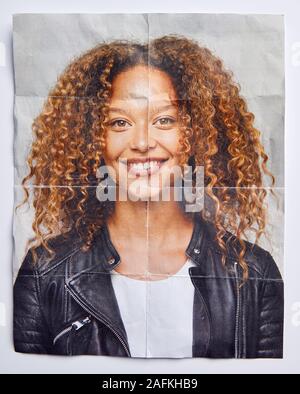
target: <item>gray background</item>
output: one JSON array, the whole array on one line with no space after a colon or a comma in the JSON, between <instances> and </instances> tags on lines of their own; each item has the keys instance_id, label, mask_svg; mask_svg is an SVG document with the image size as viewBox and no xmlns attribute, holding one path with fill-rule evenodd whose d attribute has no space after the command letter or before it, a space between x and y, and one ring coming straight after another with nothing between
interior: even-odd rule
<instances>
[{"instance_id":1,"label":"gray background","mask_svg":"<svg viewBox=\"0 0 300 394\"><path fill-rule=\"evenodd\" d=\"M270 220L268 228L270 239L262 238L259 245L269 250L283 273L283 197L284 175L284 16L273 15L171 14L93 14L60 14L43 15L33 14L20 14L13 17L13 46L15 73L15 120L16 124L15 153L15 200L17 204L23 196L19 185L28 168L24 165L31 143L31 122L38 113L50 89L55 83L58 76L74 57L78 56L100 42L118 39L137 40L144 43L153 38L174 33L195 39L202 45L206 46L224 61L225 68L233 71L235 79L241 87L241 94L246 98L249 108L256 116L255 125L262 133L262 140L270 159L270 168L276 179L276 189L279 199L277 203L273 198L268 201L270 208ZM27 238L32 236L31 223L33 213L22 208L15 219L14 228L15 244L14 273L15 277L26 252L25 245Z\"/></svg>"},{"instance_id":2,"label":"gray background","mask_svg":"<svg viewBox=\"0 0 300 394\"><path fill-rule=\"evenodd\" d=\"M12 243L11 229L12 223L14 173L13 162L13 82L11 44L12 14L23 12L99 12L171 12L169 7L153 0L151 7L139 2L131 2L111 1L105 5L93 0L67 2L62 0L55 0L41 3L37 1L29 0L25 4L20 1L13 0L9 3L2 4L0 16L0 53L5 53L5 59L1 54L0 77L1 89L0 93L1 113L0 121L2 133L1 170L1 226L2 262L0 266L0 371L8 373L40 373L89 373L219 373L300 373L300 354L300 305L298 241L298 222L300 218L298 204L299 154L298 112L300 72L300 48L299 9L296 1L289 0L283 3L276 0L270 1L254 0L250 3L238 3L234 1L223 1L212 0L204 6L188 0L184 2L173 0L171 8L172 12L187 11L191 12L262 13L285 14L286 28L286 105L286 201L285 270L286 292L285 337L285 360L208 360L204 359L158 360L122 359L111 357L76 357L68 359L60 357L14 354L12 343L12 285L11 281Z\"/></svg>"}]
</instances>

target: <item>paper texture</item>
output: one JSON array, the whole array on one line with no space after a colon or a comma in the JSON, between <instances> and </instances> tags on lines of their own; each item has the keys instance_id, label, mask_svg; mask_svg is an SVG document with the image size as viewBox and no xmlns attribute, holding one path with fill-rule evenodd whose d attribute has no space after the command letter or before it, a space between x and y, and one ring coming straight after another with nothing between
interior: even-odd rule
<instances>
[{"instance_id":1,"label":"paper texture","mask_svg":"<svg viewBox=\"0 0 300 394\"><path fill-rule=\"evenodd\" d=\"M22 182L31 170L33 175L28 181L29 201L14 212L14 342L16 351L67 355L88 354L117 356L181 358L185 357L240 358L282 357L282 288L284 245L284 22L282 15L165 14L17 14L13 22L13 44L15 87L14 122L15 208L25 197ZM177 160L177 147L183 148L181 123L184 119L184 113L190 121L189 160L198 168L203 163L205 193L215 181L214 191L219 197L220 208L226 221L226 206L236 207L235 222L250 228L252 219L255 230L247 232L249 247L253 244L261 226L265 226L256 248L248 251L248 280L241 286L245 270L238 257L226 252L228 263L223 266L219 245L209 229L215 229L215 199L206 195L204 205L210 215L209 226L200 220L192 221L181 214L173 198L149 202L149 195L161 196L165 174ZM63 239L57 227L53 245L57 254L54 260L48 262L45 247L38 248L38 263L33 267L27 241L35 237L36 231L55 234L53 223L72 211L71 219L82 216L82 235L95 230L90 251L80 250L81 240L72 223L69 238ZM123 190L114 176L124 180L128 174L135 176L144 200L119 201L117 196L109 203L100 201L104 189ZM111 169L102 189L94 170L99 159ZM143 180L148 174L154 179L161 177L156 189ZM134 161L125 167L116 167L118 158ZM265 190L265 197L249 187L252 177L254 186ZM171 103L174 95L177 105L162 109L162 104ZM268 336L278 337L278 341L268 343ZM188 217L201 217L199 209ZM226 175L222 184L220 176L222 167ZM99 146L104 145L102 158ZM125 185L125 195L131 186ZM171 194L177 188L171 184ZM266 208L261 208L262 199Z\"/></svg>"}]
</instances>

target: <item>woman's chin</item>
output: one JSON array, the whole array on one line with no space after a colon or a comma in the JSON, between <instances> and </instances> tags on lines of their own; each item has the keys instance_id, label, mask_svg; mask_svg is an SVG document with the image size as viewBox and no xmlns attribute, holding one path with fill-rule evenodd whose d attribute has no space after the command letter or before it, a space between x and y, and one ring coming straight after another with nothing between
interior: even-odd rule
<instances>
[{"instance_id":1,"label":"woman's chin","mask_svg":"<svg viewBox=\"0 0 300 394\"><path fill-rule=\"evenodd\" d=\"M129 186L128 191L128 197L129 201L159 201L161 193L161 189L158 187L152 186L147 183L142 182L137 184Z\"/></svg>"}]
</instances>

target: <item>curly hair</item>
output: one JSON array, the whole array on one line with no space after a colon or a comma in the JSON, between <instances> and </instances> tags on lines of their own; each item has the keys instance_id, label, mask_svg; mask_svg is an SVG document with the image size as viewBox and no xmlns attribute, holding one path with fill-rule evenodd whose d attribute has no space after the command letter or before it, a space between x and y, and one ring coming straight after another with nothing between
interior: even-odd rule
<instances>
[{"instance_id":1,"label":"curly hair","mask_svg":"<svg viewBox=\"0 0 300 394\"><path fill-rule=\"evenodd\" d=\"M75 227L83 242L82 250L90 249L95 234L112 211L111 204L95 199L95 186L99 183L96 172L100 165L105 147L105 125L114 77L119 73L136 65L145 65L165 71L171 78L178 97L181 126L180 144L181 148L181 163L187 163L192 157L195 165L204 166L205 184L205 193L213 203L213 210L204 207L201 213L204 219L215 223L217 242L224 253L222 262L225 266L227 245L224 236L228 232L235 236L237 257L244 274L244 279L248 279L248 268L245 259L247 232L255 231L257 242L266 229L266 207L264 201L267 193L263 185L263 174L270 176L273 187L276 180L267 168L268 157L260 141L260 133L254 126L254 115L248 111L246 101L240 94L240 86L234 82L232 73L224 68L223 62L208 49L199 45L196 41L175 35L170 35L155 39L146 44L136 43L121 40L101 44L71 62L62 74L48 96L41 112L34 121L32 128L35 137L27 161L30 171L21 182L26 194L24 200L17 208L29 200L29 181L33 180L33 204L35 215L32 227L36 236L29 242L36 242L31 251L42 244L52 256L53 252L47 241L58 234L66 234Z\"/></svg>"}]
</instances>

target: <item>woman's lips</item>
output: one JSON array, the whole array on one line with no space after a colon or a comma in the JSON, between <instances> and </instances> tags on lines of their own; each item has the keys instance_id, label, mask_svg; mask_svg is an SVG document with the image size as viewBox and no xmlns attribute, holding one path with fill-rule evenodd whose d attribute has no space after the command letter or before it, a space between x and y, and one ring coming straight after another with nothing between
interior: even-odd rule
<instances>
[{"instance_id":1,"label":"woman's lips","mask_svg":"<svg viewBox=\"0 0 300 394\"><path fill-rule=\"evenodd\" d=\"M149 158L148 160L144 160L140 161L136 160L127 160L127 167L128 175L131 177L135 177L133 178L152 175L158 172L162 166L168 159L153 159Z\"/></svg>"}]
</instances>

